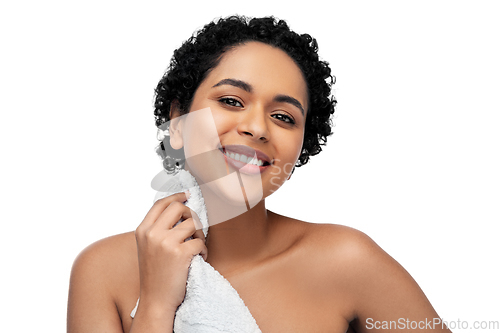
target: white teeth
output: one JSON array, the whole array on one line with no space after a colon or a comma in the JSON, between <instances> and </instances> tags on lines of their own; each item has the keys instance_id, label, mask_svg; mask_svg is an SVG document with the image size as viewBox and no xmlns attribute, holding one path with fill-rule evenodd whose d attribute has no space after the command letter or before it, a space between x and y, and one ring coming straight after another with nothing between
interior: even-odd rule
<instances>
[{"instance_id":1,"label":"white teeth","mask_svg":"<svg viewBox=\"0 0 500 333\"><path fill-rule=\"evenodd\" d=\"M251 165L261 166L263 165L263 161L259 159L241 154L242 155L235 153L237 154L230 152L232 153L225 152L225 155L230 158L247 164L253 164Z\"/></svg>"}]
</instances>

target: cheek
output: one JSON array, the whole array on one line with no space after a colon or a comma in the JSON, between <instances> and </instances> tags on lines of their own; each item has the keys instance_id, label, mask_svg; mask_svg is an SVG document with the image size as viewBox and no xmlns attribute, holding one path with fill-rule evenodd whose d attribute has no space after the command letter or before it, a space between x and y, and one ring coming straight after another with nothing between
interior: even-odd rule
<instances>
[{"instance_id":1,"label":"cheek","mask_svg":"<svg viewBox=\"0 0 500 333\"><path fill-rule=\"evenodd\" d=\"M297 140L295 147L296 147L295 152L295 158L293 159L297 160L301 154L303 143L304 138L303 133L299 140Z\"/></svg>"},{"instance_id":2,"label":"cheek","mask_svg":"<svg viewBox=\"0 0 500 333\"><path fill-rule=\"evenodd\" d=\"M287 179L291 173L301 153L303 140L303 132L300 134L281 138L288 144L281 145L280 154L279 153L280 158L270 171L268 183L265 192L265 196L268 196L278 190Z\"/></svg>"},{"instance_id":3,"label":"cheek","mask_svg":"<svg viewBox=\"0 0 500 333\"><path fill-rule=\"evenodd\" d=\"M234 124L234 121L232 121L232 117L226 113L221 112L217 112L217 110L212 109L212 117L214 125L218 135L219 136L229 131Z\"/></svg>"},{"instance_id":4,"label":"cheek","mask_svg":"<svg viewBox=\"0 0 500 333\"><path fill-rule=\"evenodd\" d=\"M206 108L199 110L190 112L185 119L185 125L183 131L184 148L186 159L214 150L218 144L218 133L210 108Z\"/></svg>"},{"instance_id":5,"label":"cheek","mask_svg":"<svg viewBox=\"0 0 500 333\"><path fill-rule=\"evenodd\" d=\"M287 161L290 162L290 161L295 164L295 163L300 155L301 154L304 136L304 132L302 130L302 132L289 138L286 142L290 143L286 145L284 145L283 151L283 155L287 157Z\"/></svg>"},{"instance_id":6,"label":"cheek","mask_svg":"<svg viewBox=\"0 0 500 333\"><path fill-rule=\"evenodd\" d=\"M219 137L215 123L209 108L196 111L191 111L186 118L183 130L184 150L187 167L198 180L200 184L226 176L226 169L222 153L217 149L220 145Z\"/></svg>"}]
</instances>

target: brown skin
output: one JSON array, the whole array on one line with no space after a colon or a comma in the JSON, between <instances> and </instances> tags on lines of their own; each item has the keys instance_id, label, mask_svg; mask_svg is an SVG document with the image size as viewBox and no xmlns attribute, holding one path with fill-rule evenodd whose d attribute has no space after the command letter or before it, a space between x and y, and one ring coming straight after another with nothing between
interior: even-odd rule
<instances>
[{"instance_id":1,"label":"brown skin","mask_svg":"<svg viewBox=\"0 0 500 333\"><path fill-rule=\"evenodd\" d=\"M188 266L192 256L199 253L232 284L246 304L263 332L345 332L349 329L358 332L374 332L365 327L367 318L380 321L396 321L401 318L418 321L439 317L417 284L401 266L364 234L351 228L330 224L313 224L278 215L267 210L264 199L247 212L225 222L212 225L206 241L185 205L186 196L182 193L157 201L136 231L104 239L88 247L76 258L71 276L68 310L68 332L166 332L172 329L175 310L184 297ZM299 68L283 51L261 43L251 42L230 51L200 85L195 95L191 111L211 107L220 143L246 145L262 151L276 162L273 174L264 172L261 176L264 197L271 194L288 176L286 164L295 162L299 155L304 132L305 117L297 106L286 102L275 102L275 95L286 95L295 98L307 111L307 89ZM189 126L179 123L172 127L172 146L183 147L194 154L198 146L189 142ZM210 221L225 189L216 187L217 196L209 190L203 190ZM227 77L251 84L252 92L230 85L213 86ZM193 165L190 170L201 183L205 175ZM141 299L135 320L129 316L140 295ZM181 216L184 220L181 225L171 228ZM284 116L293 118L296 124L291 126ZM195 239L184 242L185 238L194 234ZM383 332L403 331L384 329Z\"/></svg>"}]
</instances>

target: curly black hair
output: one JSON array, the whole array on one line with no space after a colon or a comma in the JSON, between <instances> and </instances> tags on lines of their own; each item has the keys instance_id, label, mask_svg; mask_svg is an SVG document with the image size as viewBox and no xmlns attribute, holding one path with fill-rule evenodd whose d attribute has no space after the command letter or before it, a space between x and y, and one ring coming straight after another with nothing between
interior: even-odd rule
<instances>
[{"instance_id":1,"label":"curly black hair","mask_svg":"<svg viewBox=\"0 0 500 333\"><path fill-rule=\"evenodd\" d=\"M302 150L296 165L300 167L309 161L310 156L318 154L322 150L321 146L326 144L327 136L332 135L332 122L331 117L335 110L336 100L331 94L331 86L335 81L327 62L319 60L318 53L318 46L316 40L307 34L298 34L290 30L286 22L273 17L255 18L250 19L243 16L232 16L225 18L221 18L206 25L175 50L169 66L166 72L159 82L155 90L155 108L154 112L156 123L158 127L170 120L170 108L173 101L178 101L181 114L188 113L196 90L211 70L217 66L226 51L250 41L258 41L279 48L287 53L296 63L304 75L308 90L309 104L309 110L306 117L305 132Z\"/></svg>"}]
</instances>

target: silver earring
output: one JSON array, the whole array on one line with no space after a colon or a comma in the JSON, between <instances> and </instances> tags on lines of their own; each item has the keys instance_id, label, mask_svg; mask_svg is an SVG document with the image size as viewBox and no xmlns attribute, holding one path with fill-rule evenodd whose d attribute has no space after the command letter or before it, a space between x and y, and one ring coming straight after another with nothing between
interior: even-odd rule
<instances>
[{"instance_id":1,"label":"silver earring","mask_svg":"<svg viewBox=\"0 0 500 333\"><path fill-rule=\"evenodd\" d=\"M162 160L163 167L169 175L174 175L178 173L181 169L184 169L185 163L185 157L182 149L176 150L171 147L170 142L170 138L168 128L164 129L158 127L157 138L161 142L156 148L156 152Z\"/></svg>"},{"instance_id":2,"label":"silver earring","mask_svg":"<svg viewBox=\"0 0 500 333\"><path fill-rule=\"evenodd\" d=\"M157 133L157 140L162 141L166 138L165 137L169 136L169 132L168 128L164 129L160 128L158 128Z\"/></svg>"}]
</instances>

